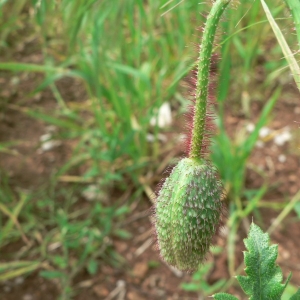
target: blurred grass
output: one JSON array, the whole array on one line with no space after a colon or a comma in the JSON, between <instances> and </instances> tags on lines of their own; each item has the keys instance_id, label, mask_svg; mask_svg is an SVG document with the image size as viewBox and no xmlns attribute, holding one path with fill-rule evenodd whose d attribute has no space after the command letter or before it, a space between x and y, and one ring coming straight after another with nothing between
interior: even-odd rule
<instances>
[{"instance_id":1,"label":"blurred grass","mask_svg":"<svg viewBox=\"0 0 300 300\"><path fill-rule=\"evenodd\" d=\"M0 52L5 53L5 60L0 62L0 69L16 76L21 72L43 73L43 77L20 104L6 101L5 106L59 128L59 139L76 141L71 158L54 173L46 185L36 190L24 192L16 187L12 188L7 173L1 179L1 214L0 218L2 230L0 248L22 239L27 246L9 257L20 261L20 265L0 265L0 275L7 278L14 274L23 274L39 268L43 277L51 279L59 278L62 299L69 299L74 293L72 280L83 268L91 275L95 274L103 262L119 265L123 260L112 250L110 239L112 235L127 239L128 233L121 230L120 221L129 210L129 203L136 201L143 191L141 180L160 169L162 153L174 145L173 140L163 144L158 136L166 130L150 125L150 120L157 117L158 110L164 102L170 102L174 116L186 109L186 88L179 87L182 80L192 68L197 54L193 43L198 44L200 33L196 29L203 24L210 4L193 1L154 1L130 0L117 2L109 0L66 0L54 1L25 0L21 1L0 1ZM244 0L233 9L227 11L216 44L216 58L214 63L218 65L219 78L216 92L219 105L219 130L212 156L220 171L222 179L229 191L231 217L228 224L232 227L228 240L232 273L233 267L235 235L241 220L254 210L266 190L265 186L251 194L251 199L246 198L250 191L245 190L244 184L247 161L257 139L259 129L267 122L267 118L280 94L280 90L273 91L280 79L288 75L287 64L283 59L280 48L270 36L272 32L259 1ZM225 131L224 114L227 103L251 117L250 104L255 100L265 103L255 131L240 143L234 143ZM14 60L18 47L29 42L23 38L25 34L39 52L40 63ZM58 105L50 111L43 107L33 108L26 102L48 87ZM98 200L82 206L81 192L88 187L86 183L92 183L97 192L112 200L105 204ZM268 2L276 22L292 27L292 20L285 17L286 6L281 2ZM69 86L61 87L60 82L70 76L78 86L80 97L72 99L64 96L68 91ZM13 143L0 143L0 151L13 155ZM293 50L297 40L288 34L287 38ZM80 169L80 175L72 176L73 169ZM263 80L256 75L258 67L263 74ZM146 139L150 133L154 138L151 143ZM250 201L242 208L243 199ZM235 168L228 171L228 165Z\"/></svg>"},{"instance_id":2,"label":"blurred grass","mask_svg":"<svg viewBox=\"0 0 300 300\"><path fill-rule=\"evenodd\" d=\"M300 48L300 5L299 1L295 0L285 0L286 3L291 11L291 12L295 26L298 41L298 45Z\"/></svg>"}]
</instances>

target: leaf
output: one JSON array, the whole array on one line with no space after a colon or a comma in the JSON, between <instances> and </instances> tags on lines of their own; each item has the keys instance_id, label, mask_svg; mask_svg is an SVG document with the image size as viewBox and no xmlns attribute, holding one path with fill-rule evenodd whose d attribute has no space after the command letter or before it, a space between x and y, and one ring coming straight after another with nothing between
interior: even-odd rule
<instances>
[{"instance_id":1,"label":"leaf","mask_svg":"<svg viewBox=\"0 0 300 300\"><path fill-rule=\"evenodd\" d=\"M278 26L271 13L267 5L264 0L261 0L262 5L267 17L279 44L286 59L288 63L293 76L299 90L300 90L300 68L293 54L286 41L282 32Z\"/></svg>"},{"instance_id":2,"label":"leaf","mask_svg":"<svg viewBox=\"0 0 300 300\"><path fill-rule=\"evenodd\" d=\"M282 278L282 271L275 263L278 253L278 245L269 245L269 236L267 233L263 233L261 229L252 222L248 238L243 241L249 251L244 253L244 259L246 267L245 271L248 276L237 276L238 281L246 294L250 296L250 299L280 299L283 292L290 277L287 280L286 284L281 284Z\"/></svg>"},{"instance_id":3,"label":"leaf","mask_svg":"<svg viewBox=\"0 0 300 300\"><path fill-rule=\"evenodd\" d=\"M51 271L45 270L47 271L42 271L39 273L41 277L48 279L63 278L67 276L62 272L58 271Z\"/></svg>"},{"instance_id":4,"label":"leaf","mask_svg":"<svg viewBox=\"0 0 300 300\"><path fill-rule=\"evenodd\" d=\"M237 300L239 299L234 296L226 293L219 293L214 295L213 294L214 299L219 300Z\"/></svg>"},{"instance_id":5,"label":"leaf","mask_svg":"<svg viewBox=\"0 0 300 300\"><path fill-rule=\"evenodd\" d=\"M18 217L22 209L26 203L28 199L26 195L22 195L20 200L16 206L15 206L13 211L11 213L10 211L4 204L0 203L0 211L6 215L9 219L7 221L5 225L1 230L0 237L0 242L8 235L14 224L19 231L22 237L25 242L29 242L23 231L22 227L18 221Z\"/></svg>"},{"instance_id":6,"label":"leaf","mask_svg":"<svg viewBox=\"0 0 300 300\"><path fill-rule=\"evenodd\" d=\"M297 293L293 295L290 299L291 300L299 300L300 298L300 287L297 292L295 292Z\"/></svg>"},{"instance_id":7,"label":"leaf","mask_svg":"<svg viewBox=\"0 0 300 300\"><path fill-rule=\"evenodd\" d=\"M119 237L124 239L128 239L132 237L131 233L128 232L128 231L120 229L116 229L114 232L115 235Z\"/></svg>"},{"instance_id":8,"label":"leaf","mask_svg":"<svg viewBox=\"0 0 300 300\"><path fill-rule=\"evenodd\" d=\"M129 212L130 212L129 206L123 205L125 206L120 207L117 209L116 210L114 214L116 216L120 216L125 214Z\"/></svg>"},{"instance_id":9,"label":"leaf","mask_svg":"<svg viewBox=\"0 0 300 300\"><path fill-rule=\"evenodd\" d=\"M298 291L297 293L298 288L295 286L289 283L286 288L282 296L282 299L280 300L290 300L291 298L294 299L291 297L297 296ZM298 299L300 299L299 297Z\"/></svg>"},{"instance_id":10,"label":"leaf","mask_svg":"<svg viewBox=\"0 0 300 300\"><path fill-rule=\"evenodd\" d=\"M281 92L281 88L279 86L274 92L268 101L264 106L259 118L258 122L256 124L254 131L251 133L242 146L242 156L244 160L248 158L252 151L258 139L260 129L264 126L266 122L268 117L276 103L279 98Z\"/></svg>"},{"instance_id":11,"label":"leaf","mask_svg":"<svg viewBox=\"0 0 300 300\"><path fill-rule=\"evenodd\" d=\"M300 218L300 202L297 202L294 207L294 209L297 214L298 218Z\"/></svg>"},{"instance_id":12,"label":"leaf","mask_svg":"<svg viewBox=\"0 0 300 300\"><path fill-rule=\"evenodd\" d=\"M56 255L53 258L53 263L59 267L59 268L63 269L67 268L68 264L68 263L64 256Z\"/></svg>"},{"instance_id":13,"label":"leaf","mask_svg":"<svg viewBox=\"0 0 300 300\"><path fill-rule=\"evenodd\" d=\"M7 62L5 63L0 63L0 69L3 70L12 71L16 71L37 72L43 72L41 73L50 72L65 73L68 71L64 69L59 67L58 67L43 65L32 64L22 63Z\"/></svg>"},{"instance_id":14,"label":"leaf","mask_svg":"<svg viewBox=\"0 0 300 300\"><path fill-rule=\"evenodd\" d=\"M30 116L34 118L39 119L45 122L52 124L61 128L63 128L76 131L79 132L83 132L83 130L82 126L77 124L71 120L64 119L56 117L54 117L49 114L38 111L36 111L28 109L24 109L23 111Z\"/></svg>"},{"instance_id":15,"label":"leaf","mask_svg":"<svg viewBox=\"0 0 300 300\"><path fill-rule=\"evenodd\" d=\"M198 291L199 289L199 284L195 283L182 283L181 287L182 287L183 290L188 291Z\"/></svg>"},{"instance_id":16,"label":"leaf","mask_svg":"<svg viewBox=\"0 0 300 300\"><path fill-rule=\"evenodd\" d=\"M39 264L39 262L37 261L11 261L13 262L1 263L0 264L0 272L5 272L3 271L15 268L19 268L35 264Z\"/></svg>"},{"instance_id":17,"label":"leaf","mask_svg":"<svg viewBox=\"0 0 300 300\"><path fill-rule=\"evenodd\" d=\"M99 265L97 261L93 259L92 259L88 262L87 269L90 275L95 275L97 273L98 267Z\"/></svg>"},{"instance_id":18,"label":"leaf","mask_svg":"<svg viewBox=\"0 0 300 300\"><path fill-rule=\"evenodd\" d=\"M13 270L6 270L0 273L0 281L5 281L14 278L18 277L31 272L39 268L40 267L40 263L38 262L29 262L27 266L21 267L19 267L19 269L17 264L14 266L12 267L17 267ZM20 263L20 266L22 266L22 263Z\"/></svg>"},{"instance_id":19,"label":"leaf","mask_svg":"<svg viewBox=\"0 0 300 300\"><path fill-rule=\"evenodd\" d=\"M248 276L236 276L242 288L247 295L250 296L249 300L265 299L280 300L282 295L290 280L291 274L288 277L284 285L281 283L283 278L281 269L275 263L278 253L278 245L269 245L270 238L268 233L264 233L258 226L252 223L248 237L244 242L248 252L244 252L244 261L246 266L245 271ZM213 294L214 299L223 300L231 300L236 298L228 294L219 293L214 295ZM300 288L298 291L290 300L300 300Z\"/></svg>"}]
</instances>

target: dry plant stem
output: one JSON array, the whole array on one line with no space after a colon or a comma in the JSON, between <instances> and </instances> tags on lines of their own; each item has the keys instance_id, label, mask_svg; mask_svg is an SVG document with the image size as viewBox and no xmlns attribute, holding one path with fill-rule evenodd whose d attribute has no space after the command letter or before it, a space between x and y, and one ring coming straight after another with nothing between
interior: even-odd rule
<instances>
[{"instance_id":1,"label":"dry plant stem","mask_svg":"<svg viewBox=\"0 0 300 300\"><path fill-rule=\"evenodd\" d=\"M272 224L267 231L270 235L275 229L283 220L290 212L294 207L296 204L296 203L300 201L300 189L295 196L292 199L285 207Z\"/></svg>"},{"instance_id":2,"label":"dry plant stem","mask_svg":"<svg viewBox=\"0 0 300 300\"><path fill-rule=\"evenodd\" d=\"M195 110L194 114L192 135L191 146L189 156L191 158L200 158L203 141L205 130L206 114L207 106L208 86L210 66L213 44L217 26L222 15L230 0L217 0L214 4L210 13L208 16L206 25L204 31L199 54L197 75L196 96Z\"/></svg>"}]
</instances>

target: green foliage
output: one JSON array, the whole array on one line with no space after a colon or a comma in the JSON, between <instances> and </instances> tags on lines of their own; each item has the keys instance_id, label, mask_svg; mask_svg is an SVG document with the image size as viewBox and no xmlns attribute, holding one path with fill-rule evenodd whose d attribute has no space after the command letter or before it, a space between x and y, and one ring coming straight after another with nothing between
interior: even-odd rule
<instances>
[{"instance_id":1,"label":"green foliage","mask_svg":"<svg viewBox=\"0 0 300 300\"><path fill-rule=\"evenodd\" d=\"M289 299L292 300L299 300L300 298L300 289L298 289L298 291Z\"/></svg>"},{"instance_id":2,"label":"green foliage","mask_svg":"<svg viewBox=\"0 0 300 300\"><path fill-rule=\"evenodd\" d=\"M213 139L211 150L211 159L218 169L220 176L225 187L228 199L230 203L230 215L228 223L231 229L227 242L228 244L229 272L232 274L234 270L234 260L235 236L240 224L241 220L248 215L254 210L256 210L257 204L267 190L264 185L253 193L251 199L243 208L242 199L247 197L248 192L245 188L245 178L248 159L253 150L256 143L258 141L260 129L265 125L279 97L281 90L279 87L274 92L264 107L253 131L249 134L243 131L239 135L237 134L236 140L232 140L226 132L225 129L224 119L221 118L218 120L219 132Z\"/></svg>"},{"instance_id":3,"label":"green foliage","mask_svg":"<svg viewBox=\"0 0 300 300\"><path fill-rule=\"evenodd\" d=\"M234 296L226 293L219 293L215 295L214 294L214 298L218 300L237 300L239 299Z\"/></svg>"},{"instance_id":4,"label":"green foliage","mask_svg":"<svg viewBox=\"0 0 300 300\"><path fill-rule=\"evenodd\" d=\"M22 261L18 261L5 263L0 263L0 281L5 281L28 273L36 270L40 268L42 264L38 261Z\"/></svg>"},{"instance_id":5,"label":"green foliage","mask_svg":"<svg viewBox=\"0 0 300 300\"><path fill-rule=\"evenodd\" d=\"M298 0L285 0L286 3L291 11L293 18L297 35L298 42L299 48L300 46L300 1Z\"/></svg>"},{"instance_id":6,"label":"green foliage","mask_svg":"<svg viewBox=\"0 0 300 300\"><path fill-rule=\"evenodd\" d=\"M261 2L269 22L277 39L277 40L288 63L296 84L299 90L300 90L300 67L284 36L277 23L274 19L271 12L269 8L264 0L261 0ZM294 6L295 13L298 13L300 10L300 6L298 2L298 7ZM295 23L296 22L300 21L295 19ZM299 24L296 25L299 26Z\"/></svg>"},{"instance_id":7,"label":"green foliage","mask_svg":"<svg viewBox=\"0 0 300 300\"><path fill-rule=\"evenodd\" d=\"M20 259L19 265L5 265L0 270L0 275L4 280L39 270L42 277L56 280L59 286L62 299L70 299L73 294L74 279L83 269L92 275L100 271L103 263L119 266L122 261L111 245L111 237L129 238L130 234L119 226L122 218L129 210L125 200L135 201L141 195L143 188L139 182L141 175L151 170L157 164L161 149L169 147L158 140L159 128L150 124L150 120L157 115L158 109L163 102L182 97L177 85L191 68L191 55L194 47L185 47L195 40L195 23L199 24L205 19L198 11L199 3L187 1L163 17L160 1L92 1L78 0L40 1L36 0L0 1L0 51L5 53L5 58L0 63L1 74L8 78L14 76L20 79L37 73L39 79L32 83L30 94L27 90L19 103L17 98L12 108L29 116L43 124L50 124L56 127L55 140L72 142L72 154L65 163L51 170L53 177L45 180L45 185L30 189L26 195L19 193L18 181L12 190L10 175L0 177L0 224L2 228L0 238L0 250L14 242L36 245L25 252L15 248L9 259ZM33 106L27 102L47 88L50 101L57 100L50 110L39 103ZM96 185L97 195L104 194L100 200L84 201L80 195L87 187L87 181ZM40 57L41 61L19 60L14 56L22 47ZM11 144L1 142L0 153L18 155ZM10 98L1 97L1 118L7 106L11 104ZM105 192L114 185L114 191L124 191L120 202L115 194L109 195ZM148 135L153 136L153 143L147 140ZM110 201L104 205L103 198ZM64 176L75 173L79 176ZM20 162L25 157L19 155ZM72 92L71 84L76 92Z\"/></svg>"},{"instance_id":8,"label":"green foliage","mask_svg":"<svg viewBox=\"0 0 300 300\"><path fill-rule=\"evenodd\" d=\"M246 267L245 271L248 276L236 276L245 293L253 299L267 298L269 297L273 299L280 299L281 296L289 280L289 277L286 284L281 284L282 278L282 272L280 267L276 266L275 263L278 253L278 245L273 245L269 246L269 236L266 232L265 235L258 226L252 224L250 230L248 238L244 240L248 252L245 252L244 257Z\"/></svg>"},{"instance_id":9,"label":"green foliage","mask_svg":"<svg viewBox=\"0 0 300 300\"><path fill-rule=\"evenodd\" d=\"M270 239L268 233L264 233L258 226L252 223L249 231L248 238L244 240L245 245L248 251L244 253L244 261L246 266L245 271L247 276L238 275L237 279L245 293L250 296L249 300L262 299L280 299L291 277L291 273L284 284L281 283L283 278L281 268L275 264L278 253L278 245L270 245ZM220 293L213 296L214 298L219 300L238 299L228 294ZM298 291L291 299L298 299L300 291L300 288Z\"/></svg>"},{"instance_id":10,"label":"green foliage","mask_svg":"<svg viewBox=\"0 0 300 300\"><path fill-rule=\"evenodd\" d=\"M39 246L23 252L21 248L16 254L18 258L15 262L0 263L0 281L8 280L19 276L23 276L36 270L40 270L39 275L48 279L59 279L59 285L61 289L62 299L69 299L72 295L72 282L77 274L85 270L91 275L95 274L104 261L114 266L120 266L123 262L123 258L118 255L111 246L110 237L128 238L128 233L118 225L128 210L127 206L110 205L105 207L98 201L86 203L85 208L78 207L78 196L74 196L82 191L76 190L72 189L61 188L60 191L40 191L34 194L20 194L18 199L12 192L10 199L6 198L0 193L1 200L0 211L5 217L0 216L1 231L0 240L0 247L1 251L8 244L21 238L26 245L39 241ZM2 183L2 190L8 195L11 190ZM62 203L53 200L60 199ZM31 260L33 255L36 260ZM38 203L35 199L39 199Z\"/></svg>"},{"instance_id":11,"label":"green foliage","mask_svg":"<svg viewBox=\"0 0 300 300\"><path fill-rule=\"evenodd\" d=\"M17 21L19 17L22 10L26 4L27 0L13 1L6 0L2 0L1 2L0 0L0 17L1 21L0 26L0 47L3 46L7 46L7 38L12 31L20 28L20 23L19 25Z\"/></svg>"},{"instance_id":12,"label":"green foliage","mask_svg":"<svg viewBox=\"0 0 300 300\"><path fill-rule=\"evenodd\" d=\"M58 108L52 112L25 110L33 117L58 126L64 132L64 138L75 138L80 139L74 156L75 164L70 163L61 170L60 175L79 165L87 164L89 167L83 175L85 179L90 178L101 178L104 185L113 181L121 182L122 178L129 176L134 183L138 184L139 176L145 169L145 165L156 158L158 154L158 128L150 126L150 120L157 115L157 109L166 101L174 97L179 81L189 72L191 49L185 47L191 40L194 29L194 23L183 21L193 19L196 23L204 18L197 12L198 3L182 3L171 16L161 17L160 2L153 1L146 5L140 0L115 3L109 0L101 1L39 1L33 0L27 3L33 13L28 21L37 31L45 60L43 64L1 63L0 68L4 70L30 72L43 72L45 77L41 84L35 88L34 94L50 86L54 96L58 103ZM84 102L76 109L72 109L67 101L62 96L56 83L64 77L76 78L75 84L82 86L85 91ZM153 134L154 141L150 143L146 140L149 133ZM12 4L6 3L4 9L11 12ZM116 163L118 167L115 172L111 172L111 165ZM86 116L83 124L82 113ZM56 48L52 45L63 45ZM182 58L178 64L178 57Z\"/></svg>"},{"instance_id":13,"label":"green foliage","mask_svg":"<svg viewBox=\"0 0 300 300\"><path fill-rule=\"evenodd\" d=\"M211 159L217 167L220 173L223 182L227 190L230 201L235 201L236 198L243 195L245 176L247 161L254 148L255 144L258 140L260 130L266 123L270 114L280 95L281 90L277 89L272 95L269 100L265 105L263 109L253 132L245 137L246 133L242 132L242 138L237 141L232 141L226 132L225 129L224 119L219 119L218 124L220 131L213 139L211 150Z\"/></svg>"}]
</instances>

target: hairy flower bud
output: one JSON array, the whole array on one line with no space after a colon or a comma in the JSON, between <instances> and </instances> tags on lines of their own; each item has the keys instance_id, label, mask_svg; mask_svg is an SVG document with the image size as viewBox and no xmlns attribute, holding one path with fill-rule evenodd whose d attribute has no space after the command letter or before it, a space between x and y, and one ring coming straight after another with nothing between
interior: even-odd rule
<instances>
[{"instance_id":1,"label":"hairy flower bud","mask_svg":"<svg viewBox=\"0 0 300 300\"><path fill-rule=\"evenodd\" d=\"M206 254L209 249L213 235L214 235L219 224L222 205L221 196L223 191L221 182L217 178L217 171L212 165L203 159L183 158L174 168L172 172L163 185L158 195L155 207L155 223L158 245L161 255L166 262L175 267L181 270L195 270L204 259Z\"/></svg>"}]
</instances>

